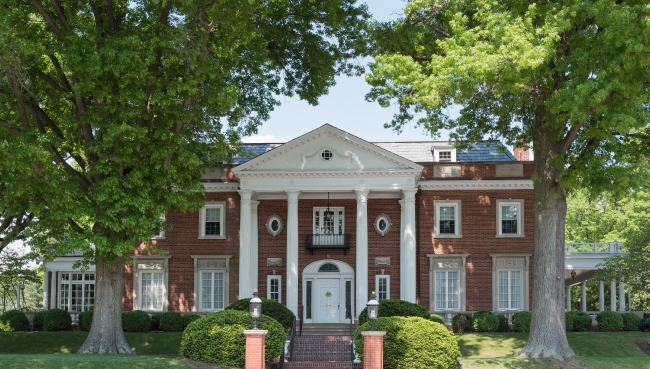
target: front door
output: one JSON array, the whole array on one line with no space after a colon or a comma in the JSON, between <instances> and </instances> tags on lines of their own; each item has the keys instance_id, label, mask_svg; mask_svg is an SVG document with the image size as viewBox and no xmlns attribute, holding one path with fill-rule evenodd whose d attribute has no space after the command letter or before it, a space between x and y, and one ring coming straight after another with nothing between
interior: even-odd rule
<instances>
[{"instance_id":1,"label":"front door","mask_svg":"<svg viewBox=\"0 0 650 369\"><path fill-rule=\"evenodd\" d=\"M317 323L339 323L340 315L340 295L339 291L341 280L339 279L318 279L317 300L318 307L317 310Z\"/></svg>"}]
</instances>

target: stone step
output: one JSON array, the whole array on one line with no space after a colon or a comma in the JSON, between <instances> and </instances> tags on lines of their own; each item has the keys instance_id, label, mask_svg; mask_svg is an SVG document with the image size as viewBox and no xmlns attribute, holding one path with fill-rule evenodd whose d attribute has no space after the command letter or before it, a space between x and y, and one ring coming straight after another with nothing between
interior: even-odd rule
<instances>
[{"instance_id":1,"label":"stone step","mask_svg":"<svg viewBox=\"0 0 650 369\"><path fill-rule=\"evenodd\" d=\"M341 361L337 362L315 361L292 361L288 362L284 362L283 369L362 369L363 367L362 363L353 363L350 361L345 362Z\"/></svg>"},{"instance_id":2,"label":"stone step","mask_svg":"<svg viewBox=\"0 0 650 369\"><path fill-rule=\"evenodd\" d=\"M316 335L337 336L350 336L350 324L304 324L300 333L301 336L312 336ZM356 324L352 326L352 332L354 332L358 326Z\"/></svg>"},{"instance_id":3,"label":"stone step","mask_svg":"<svg viewBox=\"0 0 650 369\"><path fill-rule=\"evenodd\" d=\"M310 362L323 361L321 362L343 361L351 361L351 343L349 337L341 336L302 336L295 338L294 345L293 354L291 358L292 361Z\"/></svg>"}]
</instances>

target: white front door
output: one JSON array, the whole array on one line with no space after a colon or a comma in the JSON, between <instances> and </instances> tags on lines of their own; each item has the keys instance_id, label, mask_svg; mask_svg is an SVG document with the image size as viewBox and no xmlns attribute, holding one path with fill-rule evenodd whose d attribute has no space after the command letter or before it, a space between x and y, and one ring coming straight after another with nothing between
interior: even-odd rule
<instances>
[{"instance_id":1,"label":"white front door","mask_svg":"<svg viewBox=\"0 0 650 369\"><path fill-rule=\"evenodd\" d=\"M339 313L341 308L340 303L340 295L339 291L341 280L339 279L318 279L317 299L317 323L339 323L340 317Z\"/></svg>"}]
</instances>

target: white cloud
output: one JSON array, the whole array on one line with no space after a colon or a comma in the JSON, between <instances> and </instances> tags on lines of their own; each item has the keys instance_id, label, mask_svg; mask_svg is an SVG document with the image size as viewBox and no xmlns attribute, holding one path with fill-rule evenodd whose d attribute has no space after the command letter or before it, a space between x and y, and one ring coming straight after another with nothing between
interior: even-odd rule
<instances>
[{"instance_id":1,"label":"white cloud","mask_svg":"<svg viewBox=\"0 0 650 369\"><path fill-rule=\"evenodd\" d=\"M248 137L243 138L241 142L248 143L283 143L287 141L286 139L277 137L272 134L268 134L266 135L256 135Z\"/></svg>"}]
</instances>

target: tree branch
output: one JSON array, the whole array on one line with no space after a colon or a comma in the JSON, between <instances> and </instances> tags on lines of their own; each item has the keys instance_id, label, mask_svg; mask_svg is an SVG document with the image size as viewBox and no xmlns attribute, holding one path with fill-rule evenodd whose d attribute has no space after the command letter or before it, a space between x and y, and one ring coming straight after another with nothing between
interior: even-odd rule
<instances>
[{"instance_id":1,"label":"tree branch","mask_svg":"<svg viewBox=\"0 0 650 369\"><path fill-rule=\"evenodd\" d=\"M0 56L0 62L4 68L7 75L11 81L11 85L12 85L17 102L19 114L22 123L25 128L29 128L29 122L26 111L25 104L22 91L15 71L13 69L6 61L4 57Z\"/></svg>"},{"instance_id":2,"label":"tree branch","mask_svg":"<svg viewBox=\"0 0 650 369\"><path fill-rule=\"evenodd\" d=\"M55 11L57 15L59 20L68 33L72 34L72 30L68 23L66 18L60 6L56 0L50 0L50 2Z\"/></svg>"},{"instance_id":3,"label":"tree branch","mask_svg":"<svg viewBox=\"0 0 650 369\"><path fill-rule=\"evenodd\" d=\"M69 42L65 36L54 22L50 16L41 5L37 0L31 0L32 4L41 15L54 33L62 42L67 43Z\"/></svg>"},{"instance_id":4,"label":"tree branch","mask_svg":"<svg viewBox=\"0 0 650 369\"><path fill-rule=\"evenodd\" d=\"M575 125L571 127L571 128L560 143L561 151L563 155L566 154L567 151L571 145L577 135L578 132L583 125L584 125L585 121L582 121Z\"/></svg>"},{"instance_id":5,"label":"tree branch","mask_svg":"<svg viewBox=\"0 0 650 369\"><path fill-rule=\"evenodd\" d=\"M60 92L61 92L65 93L70 91L67 91L52 78L37 68L31 66L30 70L39 77L49 84L55 89Z\"/></svg>"}]
</instances>

